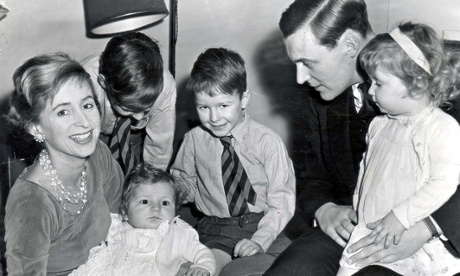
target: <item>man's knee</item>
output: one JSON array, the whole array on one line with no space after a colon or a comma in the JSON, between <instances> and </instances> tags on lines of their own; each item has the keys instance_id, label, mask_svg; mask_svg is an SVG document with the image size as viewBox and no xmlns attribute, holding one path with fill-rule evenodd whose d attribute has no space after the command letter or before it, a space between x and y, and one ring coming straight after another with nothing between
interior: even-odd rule
<instances>
[{"instance_id":1,"label":"man's knee","mask_svg":"<svg viewBox=\"0 0 460 276\"><path fill-rule=\"evenodd\" d=\"M336 275L339 265L339 261L343 250L344 249L326 235L320 230L310 235L302 236L292 242L292 244L277 258L273 264L264 275Z\"/></svg>"},{"instance_id":2,"label":"man's knee","mask_svg":"<svg viewBox=\"0 0 460 276\"><path fill-rule=\"evenodd\" d=\"M360 276L401 276L401 275L385 267L380 266L376 265L371 265L373 266L369 266L362 269L353 275Z\"/></svg>"},{"instance_id":3,"label":"man's knee","mask_svg":"<svg viewBox=\"0 0 460 276\"><path fill-rule=\"evenodd\" d=\"M279 256L280 254L286 250L292 242L284 233L283 231L275 240L265 253L271 255L275 257Z\"/></svg>"},{"instance_id":4,"label":"man's knee","mask_svg":"<svg viewBox=\"0 0 460 276\"><path fill-rule=\"evenodd\" d=\"M220 276L258 276L263 275L264 272L269 268L276 258L275 256L268 254L257 254L252 256L247 257L237 258L232 261L221 271Z\"/></svg>"}]
</instances>

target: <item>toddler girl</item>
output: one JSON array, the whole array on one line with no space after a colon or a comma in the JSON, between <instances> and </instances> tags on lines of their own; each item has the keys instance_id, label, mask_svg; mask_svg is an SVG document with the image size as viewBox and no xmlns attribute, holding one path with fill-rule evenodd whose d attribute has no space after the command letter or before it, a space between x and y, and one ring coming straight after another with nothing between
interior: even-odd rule
<instances>
[{"instance_id":1,"label":"toddler girl","mask_svg":"<svg viewBox=\"0 0 460 276\"><path fill-rule=\"evenodd\" d=\"M358 223L355 227L340 262L341 266L338 275L351 275L359 269L348 264L348 246L366 236L373 239L375 244L382 242L387 248L391 243L398 244L403 232L422 220L431 227L435 227L429 216L446 202L457 189L460 172L460 128L457 122L438 107L453 95L452 87L457 82L459 63L454 57L449 57L433 29L423 24L404 23L389 33L378 35L365 46L360 55L360 63L373 81L369 93L384 115L376 117L371 123L367 136L367 148L360 166L360 172L354 198L354 207L358 215ZM403 275L452 275L460 271L460 261L447 252L441 241L437 238L425 244L423 248L410 257L399 261L387 264L378 264L389 268ZM372 231L366 227L366 223L373 223L376 227Z\"/></svg>"},{"instance_id":2,"label":"toddler girl","mask_svg":"<svg viewBox=\"0 0 460 276\"><path fill-rule=\"evenodd\" d=\"M176 208L180 201L180 190L172 176L147 164L140 164L127 177L120 210L122 215L112 214L112 222L107 239L103 244L92 249L87 263L74 270L71 275L176 275L181 265L187 262L193 263L188 270L185 275L195 275L202 276L215 274L215 261L212 253L209 249L199 242L197 232L188 224L175 216Z\"/></svg>"}]
</instances>

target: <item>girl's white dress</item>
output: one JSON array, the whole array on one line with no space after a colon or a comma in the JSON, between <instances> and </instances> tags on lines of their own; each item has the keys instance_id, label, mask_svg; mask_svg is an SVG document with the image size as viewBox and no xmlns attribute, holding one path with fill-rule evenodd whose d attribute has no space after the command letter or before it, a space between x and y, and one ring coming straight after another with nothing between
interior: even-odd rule
<instances>
[{"instance_id":1,"label":"girl's white dress","mask_svg":"<svg viewBox=\"0 0 460 276\"><path fill-rule=\"evenodd\" d=\"M457 122L438 108L428 107L414 117L388 115L376 117L371 123L367 137L368 148L364 154L354 198L354 208L358 214L358 224L354 229L340 262L342 267L345 267L356 273L357 269L346 264L344 260L348 257L346 251L347 247L372 232L365 226L382 218L392 211L401 223L408 229L431 214L445 203L454 193L459 182L460 170L460 128ZM422 246L420 250L410 257L403 260L388 264L378 264L389 268L403 275L452 275L460 270L460 260L453 257L445 248L438 238Z\"/></svg>"},{"instance_id":2,"label":"girl's white dress","mask_svg":"<svg viewBox=\"0 0 460 276\"><path fill-rule=\"evenodd\" d=\"M154 275L171 276L176 275L181 265L186 262L193 262L192 266L201 267L207 269L213 276L215 272L215 260L213 254L209 249L199 242L197 233L190 225L176 217L170 224L168 220L164 222L156 229L137 229L132 227L126 222L122 222L120 215L112 214L112 222L106 242L90 251L90 255L88 261L70 274L71 276L80 275L127 275Z\"/></svg>"}]
</instances>

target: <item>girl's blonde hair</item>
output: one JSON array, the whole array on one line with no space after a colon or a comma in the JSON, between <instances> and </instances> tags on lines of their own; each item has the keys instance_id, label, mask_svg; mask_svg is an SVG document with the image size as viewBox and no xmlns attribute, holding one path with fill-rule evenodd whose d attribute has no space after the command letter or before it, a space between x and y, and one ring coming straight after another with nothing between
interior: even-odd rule
<instances>
[{"instance_id":1,"label":"girl's blonde hair","mask_svg":"<svg viewBox=\"0 0 460 276\"><path fill-rule=\"evenodd\" d=\"M409 97L417 98L424 93L429 93L431 97L431 101L438 106L458 95L458 91L460 64L459 58L455 55L445 50L443 40L440 39L432 28L424 24L418 24L407 22L399 25L400 32L411 40L420 50L425 57L430 67L431 75L416 63L414 61L388 33L378 35L369 42L360 53L360 64L371 78L375 77L375 72L377 69L385 71L401 79L409 91Z\"/></svg>"}]
</instances>

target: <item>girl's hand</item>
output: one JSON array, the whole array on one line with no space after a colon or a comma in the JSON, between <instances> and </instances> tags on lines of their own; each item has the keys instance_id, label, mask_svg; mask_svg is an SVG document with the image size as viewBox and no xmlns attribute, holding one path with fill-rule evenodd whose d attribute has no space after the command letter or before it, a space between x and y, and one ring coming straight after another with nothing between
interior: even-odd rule
<instances>
[{"instance_id":1,"label":"girl's hand","mask_svg":"<svg viewBox=\"0 0 460 276\"><path fill-rule=\"evenodd\" d=\"M185 274L185 276L209 276L210 274L211 273L207 270L203 268L197 267L191 267Z\"/></svg>"},{"instance_id":2,"label":"girl's hand","mask_svg":"<svg viewBox=\"0 0 460 276\"><path fill-rule=\"evenodd\" d=\"M257 243L253 241L247 239L243 239L236 244L234 251L234 256L237 257L244 257L251 256L258 253L263 253L263 250L261 246Z\"/></svg>"},{"instance_id":3,"label":"girl's hand","mask_svg":"<svg viewBox=\"0 0 460 276\"><path fill-rule=\"evenodd\" d=\"M389 212L384 218L377 221L373 223L367 225L367 227L373 229L372 233L367 236L371 239L374 239L374 244L379 244L385 238L384 247L388 248L391 244L398 245L401 239L402 235L406 229L399 221L396 217L393 212Z\"/></svg>"}]
</instances>

